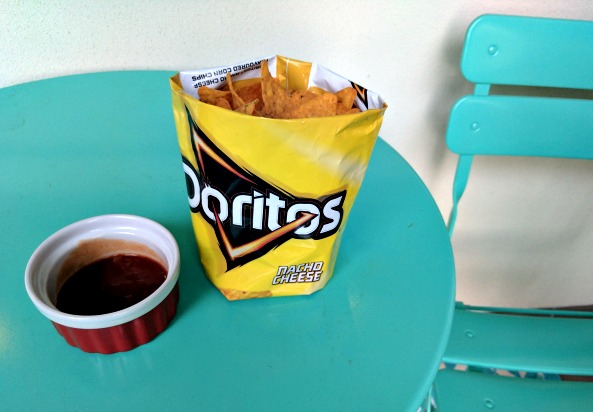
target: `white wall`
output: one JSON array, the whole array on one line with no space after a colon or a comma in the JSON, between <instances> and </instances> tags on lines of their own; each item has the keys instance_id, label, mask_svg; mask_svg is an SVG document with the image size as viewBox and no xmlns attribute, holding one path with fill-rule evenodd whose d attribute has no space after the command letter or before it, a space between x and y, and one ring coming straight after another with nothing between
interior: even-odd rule
<instances>
[{"instance_id":1,"label":"white wall","mask_svg":"<svg viewBox=\"0 0 593 412\"><path fill-rule=\"evenodd\" d=\"M389 104L381 135L409 161L427 185L445 217L450 207L450 189L456 157L447 152L443 139L449 108L455 99L472 90L457 71L464 30L474 18L483 13L500 13L593 20L593 3L589 0L497 0L310 1L171 1L84 1L64 0L34 1L0 0L0 87L45 78L85 72L130 69L160 69L181 70L222 65L274 53L308 61L315 61L382 95ZM509 208L504 216L488 209L494 204L484 197L516 181L488 179L489 187L470 187L464 206L477 205L478 212L458 222L459 240L454 241L458 266L459 298L470 302L488 296L495 305L518 301L529 304L593 303L592 261L588 251L593 243L591 205L593 168L585 163L556 162L551 165L581 187L580 205L569 210L563 200L573 197L573 187L555 182L552 192L547 188L551 175L544 162L528 168L522 160L510 161L478 163L475 177L502 165L504 171L519 169L532 172L531 182L514 186L512 196L501 201L504 206L530 188L549 209L541 220L527 221L540 212L541 206L529 206L524 213ZM529 279L520 281L512 274L494 275L494 271L508 269L501 263L518 247L533 259L527 264L522 264L520 270ZM565 290L565 280L555 281L565 265L579 272L584 286ZM535 231L536 247L515 246L515 242L530 237L525 224ZM551 244L558 238L566 243L557 264L547 259L559 249ZM541 300L553 291L567 298L561 301ZM480 243L487 240L496 252L486 255ZM585 249L574 246L579 239L587 242ZM478 291L480 285L488 285L485 295ZM567 229L548 223L567 223ZM480 234L486 229L494 233L486 237ZM501 240L503 235L511 235L511 241ZM512 225L524 225L519 232ZM561 218L553 217L553 212L560 212ZM486 265L477 263L483 258L487 259ZM506 173L495 172L500 176L506 179ZM525 289L528 297L519 295ZM486 212L495 214L487 219Z\"/></svg>"}]
</instances>

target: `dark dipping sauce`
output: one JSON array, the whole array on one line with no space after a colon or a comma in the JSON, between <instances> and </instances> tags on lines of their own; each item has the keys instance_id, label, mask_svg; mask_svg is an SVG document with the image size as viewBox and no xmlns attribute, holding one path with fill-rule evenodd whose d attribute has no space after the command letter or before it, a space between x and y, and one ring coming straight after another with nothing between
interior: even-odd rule
<instances>
[{"instance_id":1,"label":"dark dipping sauce","mask_svg":"<svg viewBox=\"0 0 593 412\"><path fill-rule=\"evenodd\" d=\"M57 309L65 313L80 315L99 315L118 311L131 306L141 301L156 291L165 280L167 275L167 271L162 264L153 259L144 256L132 254L119 254L98 260L83 267L68 278L58 292L56 305Z\"/></svg>"}]
</instances>

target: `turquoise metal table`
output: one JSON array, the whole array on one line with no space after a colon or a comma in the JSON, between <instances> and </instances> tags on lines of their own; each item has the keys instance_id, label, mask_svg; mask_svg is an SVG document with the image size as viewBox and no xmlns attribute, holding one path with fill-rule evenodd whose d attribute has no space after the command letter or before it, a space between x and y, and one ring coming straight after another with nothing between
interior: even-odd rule
<instances>
[{"instance_id":1,"label":"turquoise metal table","mask_svg":"<svg viewBox=\"0 0 593 412\"><path fill-rule=\"evenodd\" d=\"M436 373L448 337L454 298L454 268L450 244L441 216L428 191L409 165L382 140L378 140L360 193L350 216L333 277L324 290L314 295L229 302L204 278L190 222L183 170L172 116L168 79L170 72L117 72L67 76L0 89L0 410L81 410L234 410L374 410L415 411ZM177 238L182 252L179 313L168 329L153 341L129 352L110 355L88 354L68 345L31 303L25 291L23 277L27 260L39 243L56 230L79 219L106 213L131 213L151 218L165 225Z\"/></svg>"}]
</instances>

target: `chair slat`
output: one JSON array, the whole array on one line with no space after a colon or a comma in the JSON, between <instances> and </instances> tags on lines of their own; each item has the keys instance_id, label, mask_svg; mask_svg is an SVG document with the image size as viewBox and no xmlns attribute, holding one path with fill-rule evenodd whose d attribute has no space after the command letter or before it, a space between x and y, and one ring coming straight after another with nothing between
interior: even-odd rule
<instances>
[{"instance_id":1,"label":"chair slat","mask_svg":"<svg viewBox=\"0 0 593 412\"><path fill-rule=\"evenodd\" d=\"M585 159L593 159L593 101L582 99L570 99L497 95L481 96L464 96L457 102L451 113L447 135L447 144L452 151L459 154L512 155L561 157Z\"/></svg>"},{"instance_id":2,"label":"chair slat","mask_svg":"<svg viewBox=\"0 0 593 412\"><path fill-rule=\"evenodd\" d=\"M454 313L452 330L444 358L444 362L469 364L489 368L558 374L585 375L593 375L593 318L574 318L496 314L485 312L478 312L457 307Z\"/></svg>"},{"instance_id":3,"label":"chair slat","mask_svg":"<svg viewBox=\"0 0 593 412\"><path fill-rule=\"evenodd\" d=\"M504 412L544 411L549 412L564 411L581 411L588 410L592 407L593 395L593 383L579 382L551 381L508 377L472 372L463 372L452 370L442 370L437 373L435 394L439 412L469 412L490 410Z\"/></svg>"},{"instance_id":4,"label":"chair slat","mask_svg":"<svg viewBox=\"0 0 593 412\"><path fill-rule=\"evenodd\" d=\"M558 20L539 18L523 18L516 16L484 15L475 20L468 30L464 48L461 69L466 78L472 82L479 83L587 89L593 89L593 23L584 21Z\"/></svg>"}]
</instances>

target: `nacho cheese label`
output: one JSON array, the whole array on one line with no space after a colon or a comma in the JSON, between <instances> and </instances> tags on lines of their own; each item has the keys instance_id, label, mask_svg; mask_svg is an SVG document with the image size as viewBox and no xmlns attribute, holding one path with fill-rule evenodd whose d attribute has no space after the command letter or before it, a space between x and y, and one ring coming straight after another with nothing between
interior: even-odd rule
<instances>
[{"instance_id":1,"label":"nacho cheese label","mask_svg":"<svg viewBox=\"0 0 593 412\"><path fill-rule=\"evenodd\" d=\"M224 86L226 73L231 72L234 81L258 78L261 60L211 69L181 73L171 78L172 101L193 226L202 263L208 279L230 300L275 296L310 294L324 287L331 276L347 218L359 189L379 130L386 105L378 95L356 86L361 113L329 117L284 120L250 116L203 103L198 99L197 88L201 86L220 88ZM271 69L293 89L322 88L328 91L338 90L352 83L320 66L276 56L267 59Z\"/></svg>"}]
</instances>

